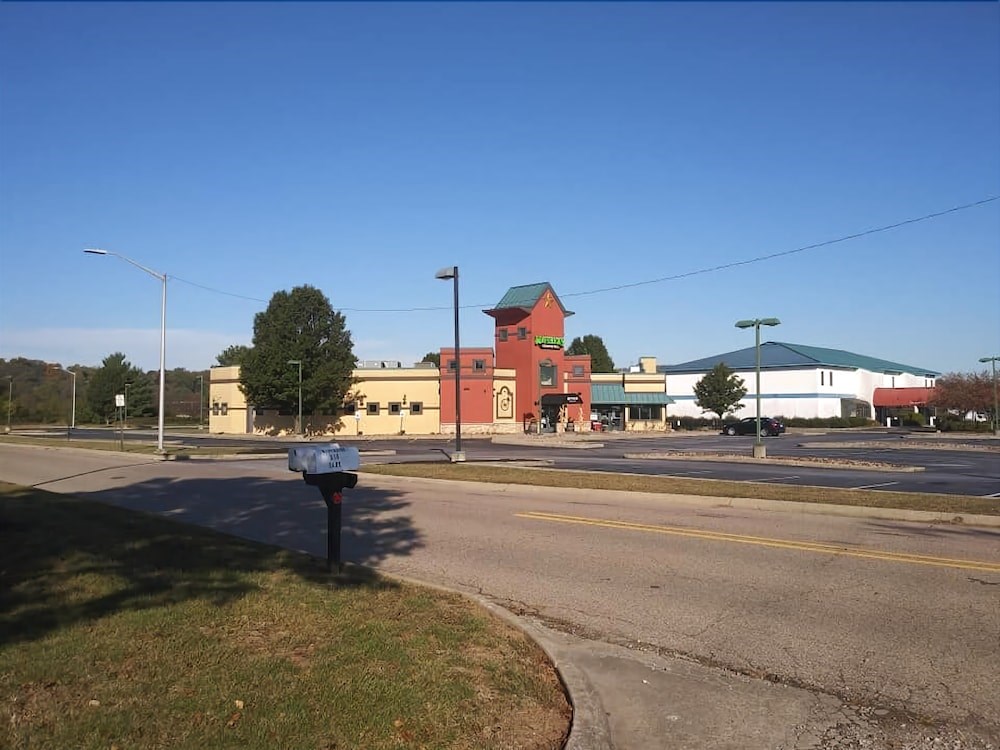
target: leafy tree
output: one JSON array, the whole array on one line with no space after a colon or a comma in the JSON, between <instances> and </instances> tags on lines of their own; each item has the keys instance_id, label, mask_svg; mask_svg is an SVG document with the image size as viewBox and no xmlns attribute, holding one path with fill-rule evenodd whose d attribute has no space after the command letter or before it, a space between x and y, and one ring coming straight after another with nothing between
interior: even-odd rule
<instances>
[{"instance_id":1,"label":"leafy tree","mask_svg":"<svg viewBox=\"0 0 1000 750\"><path fill-rule=\"evenodd\" d=\"M226 366L241 365L250 351L250 347L243 345L231 345L221 352L216 358L218 366Z\"/></svg>"},{"instance_id":2,"label":"leafy tree","mask_svg":"<svg viewBox=\"0 0 1000 750\"><path fill-rule=\"evenodd\" d=\"M742 409L744 405L738 402L747 394L743 379L737 376L724 362L720 362L695 384L696 405L702 408L702 412L711 412L717 414L721 420L725 413Z\"/></svg>"},{"instance_id":3,"label":"leafy tree","mask_svg":"<svg viewBox=\"0 0 1000 750\"><path fill-rule=\"evenodd\" d=\"M589 334L582 337L575 337L565 352L570 355L576 355L589 354L591 358L591 371L595 373L607 373L615 371L613 362L601 337L596 335Z\"/></svg>"},{"instance_id":4,"label":"leafy tree","mask_svg":"<svg viewBox=\"0 0 1000 750\"><path fill-rule=\"evenodd\" d=\"M440 352L429 352L425 354L421 362L428 362L433 363L436 367L440 367Z\"/></svg>"},{"instance_id":5,"label":"leafy tree","mask_svg":"<svg viewBox=\"0 0 1000 750\"><path fill-rule=\"evenodd\" d=\"M290 359L301 361L302 383L302 407L305 414L318 411L335 414L343 405L345 397L354 381L352 373L356 363L350 332L346 329L344 316L333 310L329 301L321 291L308 285L293 288L291 292L279 291L273 295L266 310L255 316L252 346L243 359L240 374L241 387L250 404L259 407L294 411L298 404L298 367L289 363Z\"/></svg>"},{"instance_id":6,"label":"leafy tree","mask_svg":"<svg viewBox=\"0 0 1000 750\"><path fill-rule=\"evenodd\" d=\"M86 385L86 404L95 420L109 422L116 416L115 395L125 393L124 385L130 382L129 395L129 413L138 413L140 404L145 406L150 403L151 389L149 381L143 372L130 364L123 353L116 352L105 357L100 368L93 372Z\"/></svg>"},{"instance_id":7,"label":"leafy tree","mask_svg":"<svg viewBox=\"0 0 1000 750\"><path fill-rule=\"evenodd\" d=\"M968 412L979 412L992 413L994 403L992 377L988 372L981 373L949 373L937 378L931 402L938 408L958 410L963 415Z\"/></svg>"}]
</instances>

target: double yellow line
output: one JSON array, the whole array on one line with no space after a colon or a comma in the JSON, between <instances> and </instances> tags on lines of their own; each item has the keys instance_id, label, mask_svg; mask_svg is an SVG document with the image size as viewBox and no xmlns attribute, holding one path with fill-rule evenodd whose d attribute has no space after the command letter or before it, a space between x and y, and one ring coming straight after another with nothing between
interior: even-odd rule
<instances>
[{"instance_id":1,"label":"double yellow line","mask_svg":"<svg viewBox=\"0 0 1000 750\"><path fill-rule=\"evenodd\" d=\"M838 555L886 561L1000 573L1000 563L953 559L906 553L901 553L846 547L841 545L787 540L676 527L626 522L539 512L514 513L516 517L535 520L601 527L605 528L680 536L712 541L718 541L792 550Z\"/></svg>"}]
</instances>

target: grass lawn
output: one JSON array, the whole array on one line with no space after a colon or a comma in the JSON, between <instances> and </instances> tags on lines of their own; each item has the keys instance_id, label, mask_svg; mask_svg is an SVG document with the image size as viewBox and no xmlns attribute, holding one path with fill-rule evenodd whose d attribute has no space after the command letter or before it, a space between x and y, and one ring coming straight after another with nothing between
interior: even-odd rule
<instances>
[{"instance_id":1,"label":"grass lawn","mask_svg":"<svg viewBox=\"0 0 1000 750\"><path fill-rule=\"evenodd\" d=\"M440 479L570 488L692 495L727 498L735 497L929 511L960 514L1000 515L1000 499L971 496L843 489L837 488L759 483L628 474L570 471L520 466L502 466L485 464L436 462L432 463L364 464L361 470L367 473Z\"/></svg>"},{"instance_id":2,"label":"grass lawn","mask_svg":"<svg viewBox=\"0 0 1000 750\"><path fill-rule=\"evenodd\" d=\"M156 454L157 445L155 437L127 435L123 443L116 439L81 439L45 438L15 435L0 435L0 444L4 443L54 448L75 448L151 455ZM189 446L170 444L171 435L165 438L164 452L179 459L194 456L208 456L273 453L277 456L287 454L287 448L263 445L259 447L251 446Z\"/></svg>"},{"instance_id":3,"label":"grass lawn","mask_svg":"<svg viewBox=\"0 0 1000 750\"><path fill-rule=\"evenodd\" d=\"M329 577L322 561L151 516L17 486L0 483L0 697L3 706L0 748L281 748L319 750L366 748L559 748L568 730L570 710L554 669L535 643L462 597L393 582L359 570Z\"/></svg>"}]
</instances>

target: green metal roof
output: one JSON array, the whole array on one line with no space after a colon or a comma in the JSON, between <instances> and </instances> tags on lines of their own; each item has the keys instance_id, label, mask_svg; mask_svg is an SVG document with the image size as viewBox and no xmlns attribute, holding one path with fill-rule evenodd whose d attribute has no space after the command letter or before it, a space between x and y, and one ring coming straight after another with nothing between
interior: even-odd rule
<instances>
[{"instance_id":1,"label":"green metal roof","mask_svg":"<svg viewBox=\"0 0 1000 750\"><path fill-rule=\"evenodd\" d=\"M906 373L935 376L939 374L935 370L888 361L843 350L779 342L765 342L760 347L761 369L827 367L863 369L879 373ZM694 373L708 371L720 362L725 362L732 370L754 370L756 351L754 346L676 365L659 366L656 371L668 373Z\"/></svg>"},{"instance_id":2,"label":"green metal roof","mask_svg":"<svg viewBox=\"0 0 1000 750\"><path fill-rule=\"evenodd\" d=\"M676 402L663 392L625 392L620 384L591 384L591 404L617 404L638 405L668 405Z\"/></svg>"},{"instance_id":3,"label":"green metal roof","mask_svg":"<svg viewBox=\"0 0 1000 750\"><path fill-rule=\"evenodd\" d=\"M564 307L548 281L533 284L511 287L493 309L497 310L506 309L521 309L530 311L547 290L552 291L553 296L558 303L565 317L573 314Z\"/></svg>"}]
</instances>

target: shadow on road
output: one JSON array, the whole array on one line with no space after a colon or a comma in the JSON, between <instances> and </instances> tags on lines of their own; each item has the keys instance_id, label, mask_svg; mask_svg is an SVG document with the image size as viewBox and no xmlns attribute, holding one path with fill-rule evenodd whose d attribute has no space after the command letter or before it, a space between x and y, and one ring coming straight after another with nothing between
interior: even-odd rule
<instances>
[{"instance_id":1,"label":"shadow on road","mask_svg":"<svg viewBox=\"0 0 1000 750\"><path fill-rule=\"evenodd\" d=\"M243 596L255 588L244 573L285 571L314 582L344 586L389 587L394 585L362 570L352 569L350 575L331 577L325 570L326 510L318 490L303 484L262 478L174 480L159 478L125 487L71 495L59 495L25 487L6 491L0 503L0 644L40 638L54 629L132 609L147 609L198 598L219 605ZM373 567L388 557L407 555L424 544L405 508L410 504L394 491L359 489L346 493L343 509L343 561ZM291 554L284 550L304 552L313 557ZM125 513L109 505L141 512ZM211 533L200 525L230 536Z\"/></svg>"}]
</instances>

